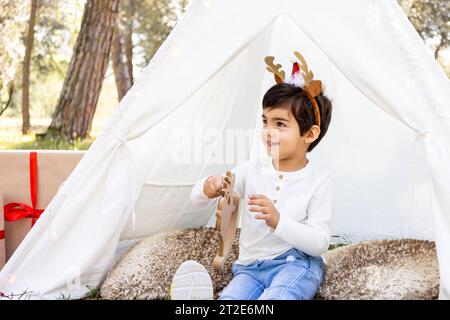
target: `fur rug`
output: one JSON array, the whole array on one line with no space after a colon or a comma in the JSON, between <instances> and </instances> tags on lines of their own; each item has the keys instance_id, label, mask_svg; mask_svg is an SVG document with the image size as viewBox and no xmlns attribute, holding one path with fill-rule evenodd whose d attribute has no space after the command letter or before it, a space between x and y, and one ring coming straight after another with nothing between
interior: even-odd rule
<instances>
[{"instance_id":1,"label":"fur rug","mask_svg":"<svg viewBox=\"0 0 450 320\"><path fill-rule=\"evenodd\" d=\"M433 242L414 240L381 240L354 244L328 251L325 255L327 265L324 281L317 294L317 299L436 299L438 294L439 276L436 255ZM186 260L194 260L203 264L212 277L215 297L232 279L231 262L237 260L239 232L223 271L217 271L211 266L218 246L218 237L214 228L197 228L159 234L142 240L125 253L108 275L101 288L100 294L103 299L170 299L169 291L172 277L179 265Z\"/></svg>"},{"instance_id":2,"label":"fur rug","mask_svg":"<svg viewBox=\"0 0 450 320\"><path fill-rule=\"evenodd\" d=\"M354 244L328 251L325 255L327 265L324 280L318 291L317 298L324 299L437 299L439 291L439 272L434 242L408 239L400 240L375 240Z\"/></svg>"},{"instance_id":3,"label":"fur rug","mask_svg":"<svg viewBox=\"0 0 450 320\"><path fill-rule=\"evenodd\" d=\"M189 229L161 234L147 238L139 242L126 253L122 257L113 269L108 275L101 288L101 297L107 299L170 299L170 285L176 270L183 261L194 260L204 265L211 276L213 282L215 297L232 280L231 263L238 258L238 250L239 229L228 259L225 263L223 272L216 270L212 265L219 243L218 236L214 228Z\"/></svg>"}]
</instances>

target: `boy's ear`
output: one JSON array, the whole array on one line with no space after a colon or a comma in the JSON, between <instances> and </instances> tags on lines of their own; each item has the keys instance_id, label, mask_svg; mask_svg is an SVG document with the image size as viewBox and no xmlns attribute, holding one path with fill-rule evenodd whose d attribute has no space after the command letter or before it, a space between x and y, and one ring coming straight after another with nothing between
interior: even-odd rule
<instances>
[{"instance_id":1,"label":"boy's ear","mask_svg":"<svg viewBox=\"0 0 450 320\"><path fill-rule=\"evenodd\" d=\"M307 143L311 143L315 141L319 136L321 131L319 126L315 125L313 125L307 133L305 138L305 142Z\"/></svg>"}]
</instances>

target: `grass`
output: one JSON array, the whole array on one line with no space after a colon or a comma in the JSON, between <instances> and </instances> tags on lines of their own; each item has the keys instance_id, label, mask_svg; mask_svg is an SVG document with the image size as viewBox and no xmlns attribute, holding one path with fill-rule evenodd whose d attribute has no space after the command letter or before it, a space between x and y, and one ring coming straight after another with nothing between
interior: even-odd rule
<instances>
[{"instance_id":1,"label":"grass","mask_svg":"<svg viewBox=\"0 0 450 320\"><path fill-rule=\"evenodd\" d=\"M89 291L85 298L79 299L82 300L102 300L102 298L100 294L100 288L98 288L87 286L87 287Z\"/></svg>"},{"instance_id":2,"label":"grass","mask_svg":"<svg viewBox=\"0 0 450 320\"><path fill-rule=\"evenodd\" d=\"M87 150L96 138L79 139L75 140L72 144L63 139L44 139L36 138L34 134L29 134L27 135L23 135L11 137L10 139L4 139L0 140L0 150L8 150L12 149L15 150L20 149L33 150L41 150L45 149L50 150Z\"/></svg>"},{"instance_id":3,"label":"grass","mask_svg":"<svg viewBox=\"0 0 450 320\"><path fill-rule=\"evenodd\" d=\"M95 139L95 135L85 139L77 139L71 143L62 138L54 138L44 139L36 137L36 134L45 132L47 126L45 122L31 127L29 134L23 135L20 130L20 126L15 123L3 119L0 126L0 150L76 150L87 150L94 141Z\"/></svg>"},{"instance_id":4,"label":"grass","mask_svg":"<svg viewBox=\"0 0 450 320\"><path fill-rule=\"evenodd\" d=\"M342 247L348 244L346 243L340 243L336 244L333 244L329 246L328 250L333 250L337 248Z\"/></svg>"}]
</instances>

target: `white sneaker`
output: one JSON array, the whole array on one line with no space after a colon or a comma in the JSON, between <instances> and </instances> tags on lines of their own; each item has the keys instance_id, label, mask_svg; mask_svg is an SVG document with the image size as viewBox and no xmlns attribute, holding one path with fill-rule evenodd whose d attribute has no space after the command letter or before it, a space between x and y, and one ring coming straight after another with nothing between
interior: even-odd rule
<instances>
[{"instance_id":1,"label":"white sneaker","mask_svg":"<svg viewBox=\"0 0 450 320\"><path fill-rule=\"evenodd\" d=\"M213 288L212 281L208 272L204 267L204 266L197 262L189 259L181 264L173 276L170 292L171 300L213 300Z\"/></svg>"}]
</instances>

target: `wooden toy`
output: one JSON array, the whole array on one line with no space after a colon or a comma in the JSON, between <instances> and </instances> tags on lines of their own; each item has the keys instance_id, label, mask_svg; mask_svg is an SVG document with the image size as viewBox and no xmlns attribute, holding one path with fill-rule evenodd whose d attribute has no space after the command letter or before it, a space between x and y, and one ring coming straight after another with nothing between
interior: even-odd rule
<instances>
[{"instance_id":1,"label":"wooden toy","mask_svg":"<svg viewBox=\"0 0 450 320\"><path fill-rule=\"evenodd\" d=\"M219 235L219 247L216 256L213 261L214 268L218 269L222 269L225 261L226 260L234 241L239 210L240 195L234 192L233 191L235 180L235 175L228 170L224 179L223 187L220 192L221 196L216 211L216 229Z\"/></svg>"}]
</instances>

